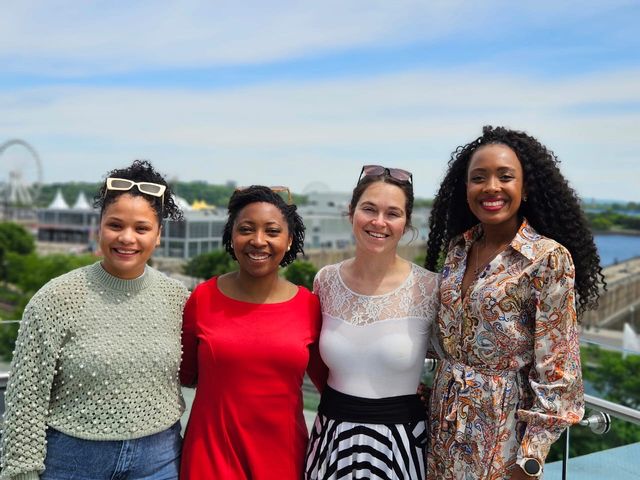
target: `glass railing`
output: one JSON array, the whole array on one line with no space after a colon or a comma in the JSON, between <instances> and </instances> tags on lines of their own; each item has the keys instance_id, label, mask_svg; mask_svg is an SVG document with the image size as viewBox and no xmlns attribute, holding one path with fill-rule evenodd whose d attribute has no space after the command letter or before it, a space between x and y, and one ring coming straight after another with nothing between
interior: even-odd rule
<instances>
[{"instance_id":1,"label":"glass railing","mask_svg":"<svg viewBox=\"0 0 640 480\"><path fill-rule=\"evenodd\" d=\"M619 480L640 479L640 353L590 341L583 341L581 347L585 395L586 413L583 421L569 430L552 448L545 467L545 480L571 479L588 480L613 478ZM7 381L11 350L11 338L15 335L19 321L1 320L0 325L0 379L0 390L4 390ZM308 424L312 423L319 400L319 395L310 381L306 378L303 388L305 414ZM428 385L432 380L434 361L428 359L425 363L424 380ZM188 408L193 398L193 389L183 389ZM4 396L0 394L0 413L4 411ZM182 422L186 424L188 410Z\"/></svg>"},{"instance_id":2,"label":"glass railing","mask_svg":"<svg viewBox=\"0 0 640 480\"><path fill-rule=\"evenodd\" d=\"M623 480L640 478L640 402L640 353L611 345L590 341L582 341L581 346L581 356L585 389L585 415L580 424L568 429L560 440L552 447L545 470L545 480L571 479L589 480L596 479L610 479Z\"/></svg>"}]
</instances>

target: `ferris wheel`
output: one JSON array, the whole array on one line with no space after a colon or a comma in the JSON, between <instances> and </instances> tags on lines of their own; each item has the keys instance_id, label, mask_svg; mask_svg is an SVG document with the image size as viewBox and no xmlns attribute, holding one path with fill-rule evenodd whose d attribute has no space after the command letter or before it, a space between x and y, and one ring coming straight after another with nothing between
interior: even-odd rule
<instances>
[{"instance_id":1,"label":"ferris wheel","mask_svg":"<svg viewBox=\"0 0 640 480\"><path fill-rule=\"evenodd\" d=\"M24 140L18 139L10 139L0 145L0 200L7 205L15 205L30 206L37 200L43 180L43 172L41 160L36 150Z\"/></svg>"}]
</instances>

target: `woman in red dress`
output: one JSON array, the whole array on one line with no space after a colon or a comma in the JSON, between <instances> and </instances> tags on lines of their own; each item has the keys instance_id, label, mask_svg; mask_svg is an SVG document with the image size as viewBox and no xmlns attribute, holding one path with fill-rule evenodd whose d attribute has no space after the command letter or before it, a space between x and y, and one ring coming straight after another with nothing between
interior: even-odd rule
<instances>
[{"instance_id":1,"label":"woman in red dress","mask_svg":"<svg viewBox=\"0 0 640 480\"><path fill-rule=\"evenodd\" d=\"M294 205L289 205L272 189L259 185L235 192L228 203L229 217L223 233L223 245L238 263L239 270L208 280L195 289L185 307L183 329L183 355L180 377L183 385L198 385L183 445L181 479L260 479L297 480L302 476L304 454L308 435L304 419L301 386L306 370L320 390L326 380L326 370L318 354L317 344L321 321L319 302L316 296L303 287L298 287L279 276L279 267L291 263L303 249L304 225Z\"/></svg>"}]
</instances>

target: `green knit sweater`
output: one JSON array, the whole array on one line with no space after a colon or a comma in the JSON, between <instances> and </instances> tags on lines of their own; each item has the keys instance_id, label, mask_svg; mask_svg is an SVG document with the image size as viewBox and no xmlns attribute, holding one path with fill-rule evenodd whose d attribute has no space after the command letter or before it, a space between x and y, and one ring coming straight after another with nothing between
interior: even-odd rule
<instances>
[{"instance_id":1,"label":"green knit sweater","mask_svg":"<svg viewBox=\"0 0 640 480\"><path fill-rule=\"evenodd\" d=\"M181 351L180 338L182 310L189 292L180 283L149 267L141 277L131 280L122 280L107 273L99 263L75 270L52 280L36 293L25 309L16 344L5 400L6 409L2 439L2 479L24 480L37 479L43 470L46 451L45 435L48 426L74 437L91 440L122 440L138 438L167 429L179 419L184 409L178 378Z\"/></svg>"}]
</instances>

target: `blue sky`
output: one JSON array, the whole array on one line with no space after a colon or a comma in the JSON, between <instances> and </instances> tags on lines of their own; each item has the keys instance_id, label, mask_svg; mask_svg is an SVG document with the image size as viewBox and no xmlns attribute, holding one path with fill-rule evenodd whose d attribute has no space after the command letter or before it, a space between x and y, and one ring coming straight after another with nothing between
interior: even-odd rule
<instances>
[{"instance_id":1,"label":"blue sky","mask_svg":"<svg viewBox=\"0 0 640 480\"><path fill-rule=\"evenodd\" d=\"M503 125L528 131L555 151L571 184L584 197L640 201L640 37L636 32L640 17L638 1L485 1L326 1L320 2L280 1L258 2L109 2L25 1L4 6L0 24L0 141L21 137L37 149L44 163L44 181L97 180L108 170L147 157L171 178L219 183L232 179L240 183L289 184L295 192L320 181L333 190L350 191L363 164L376 163L412 170L418 196L432 197L452 151L479 135L483 124ZM0 155L0 176L17 163L30 174L28 153L15 146Z\"/></svg>"}]
</instances>

